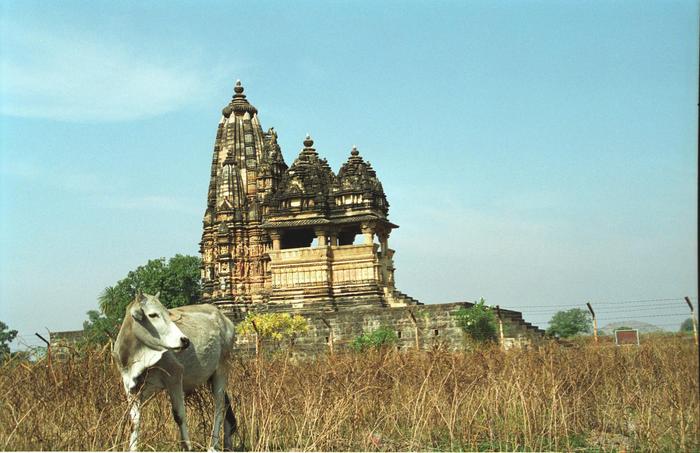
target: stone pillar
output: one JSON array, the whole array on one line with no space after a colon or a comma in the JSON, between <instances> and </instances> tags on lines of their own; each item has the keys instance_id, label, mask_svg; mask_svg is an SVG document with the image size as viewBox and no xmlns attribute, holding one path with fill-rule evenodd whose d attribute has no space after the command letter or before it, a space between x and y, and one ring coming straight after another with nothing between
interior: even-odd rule
<instances>
[{"instance_id":1,"label":"stone pillar","mask_svg":"<svg viewBox=\"0 0 700 453\"><path fill-rule=\"evenodd\" d=\"M275 230L270 232L269 235L272 240L272 246L273 250L280 250L281 248L281 236L280 232Z\"/></svg>"},{"instance_id":2,"label":"stone pillar","mask_svg":"<svg viewBox=\"0 0 700 453\"><path fill-rule=\"evenodd\" d=\"M328 245L327 244L326 239L327 231L324 229L315 229L315 232L317 236L318 241L318 245L319 247Z\"/></svg>"},{"instance_id":3,"label":"stone pillar","mask_svg":"<svg viewBox=\"0 0 700 453\"><path fill-rule=\"evenodd\" d=\"M338 244L338 235L336 230L331 230L329 233L330 238L330 242L329 245L332 246L337 246Z\"/></svg>"},{"instance_id":4,"label":"stone pillar","mask_svg":"<svg viewBox=\"0 0 700 453\"><path fill-rule=\"evenodd\" d=\"M389 234L391 234L387 231L388 232L383 232L378 234L379 242L380 240L381 249L381 253L385 255L388 250L388 242Z\"/></svg>"},{"instance_id":5,"label":"stone pillar","mask_svg":"<svg viewBox=\"0 0 700 453\"><path fill-rule=\"evenodd\" d=\"M363 235L364 235L364 241L365 245L369 245L373 244L374 229L374 225L372 224L364 224L364 222L361 226L361 230Z\"/></svg>"}]
</instances>

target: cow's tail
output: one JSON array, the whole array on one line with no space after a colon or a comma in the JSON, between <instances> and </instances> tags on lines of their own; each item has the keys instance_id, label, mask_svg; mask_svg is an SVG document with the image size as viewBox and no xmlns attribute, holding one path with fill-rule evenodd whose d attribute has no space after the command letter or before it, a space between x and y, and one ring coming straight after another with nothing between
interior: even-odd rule
<instances>
[{"instance_id":1,"label":"cow's tail","mask_svg":"<svg viewBox=\"0 0 700 453\"><path fill-rule=\"evenodd\" d=\"M224 451L233 451L232 439L232 435L237 431L237 421L234 414L231 403L228 393L224 393L225 401L225 407L224 432ZM240 447L239 449L243 448L242 441Z\"/></svg>"}]
</instances>

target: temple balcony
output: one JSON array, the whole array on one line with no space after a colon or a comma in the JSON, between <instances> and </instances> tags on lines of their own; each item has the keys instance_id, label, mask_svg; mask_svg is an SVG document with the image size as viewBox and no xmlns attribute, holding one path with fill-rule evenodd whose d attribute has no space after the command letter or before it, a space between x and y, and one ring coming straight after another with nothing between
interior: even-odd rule
<instances>
[{"instance_id":1,"label":"temple balcony","mask_svg":"<svg viewBox=\"0 0 700 453\"><path fill-rule=\"evenodd\" d=\"M388 250L384 254L379 252L380 245L373 244L321 246L294 248L269 251L272 282L271 302L284 303L292 303L300 306L311 303L332 303L339 299L346 301L360 300L366 305L370 299L377 305L388 305L387 296L393 293L393 262L390 258L394 250Z\"/></svg>"}]
</instances>

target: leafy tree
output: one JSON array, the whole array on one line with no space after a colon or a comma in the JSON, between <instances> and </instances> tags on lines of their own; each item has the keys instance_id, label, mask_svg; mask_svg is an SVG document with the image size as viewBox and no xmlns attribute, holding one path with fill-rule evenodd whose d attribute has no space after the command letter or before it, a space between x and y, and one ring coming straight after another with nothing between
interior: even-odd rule
<instances>
[{"instance_id":1,"label":"leafy tree","mask_svg":"<svg viewBox=\"0 0 700 453\"><path fill-rule=\"evenodd\" d=\"M110 337L116 337L121 321L121 319L107 317L97 310L91 310L87 312L88 320L84 321L83 326L84 334L82 342L103 344L109 341Z\"/></svg>"},{"instance_id":2,"label":"leafy tree","mask_svg":"<svg viewBox=\"0 0 700 453\"><path fill-rule=\"evenodd\" d=\"M198 303L201 295L200 268L200 261L198 257L178 254L168 260L162 258L150 260L145 264L129 272L126 277L120 280L113 286L109 286L100 294L98 301L100 310L91 310L87 312L88 318L83 324L86 341L90 342L105 343L109 337L116 334L126 311L126 307L134 300L137 290L150 294L160 293L160 300L166 308L171 308Z\"/></svg>"},{"instance_id":3,"label":"leafy tree","mask_svg":"<svg viewBox=\"0 0 700 453\"><path fill-rule=\"evenodd\" d=\"M679 331L682 332L693 332L693 322L692 318L687 318L681 323Z\"/></svg>"},{"instance_id":4,"label":"leafy tree","mask_svg":"<svg viewBox=\"0 0 700 453\"><path fill-rule=\"evenodd\" d=\"M4 322L0 321L0 358L10 354L10 349L9 345L16 337L18 333L17 330L8 330L8 326Z\"/></svg>"},{"instance_id":5,"label":"leafy tree","mask_svg":"<svg viewBox=\"0 0 700 453\"><path fill-rule=\"evenodd\" d=\"M566 311L559 311L553 315L549 323L548 334L563 338L571 337L580 334L587 334L592 333L592 317L588 311L578 308L574 308Z\"/></svg>"},{"instance_id":6,"label":"leafy tree","mask_svg":"<svg viewBox=\"0 0 700 453\"><path fill-rule=\"evenodd\" d=\"M471 307L467 308L460 308L456 314L458 324L462 329L466 333L473 339L480 342L493 341L497 340L497 333L498 329L496 316L493 309L485 304L485 300L482 297L478 302Z\"/></svg>"},{"instance_id":7,"label":"leafy tree","mask_svg":"<svg viewBox=\"0 0 700 453\"><path fill-rule=\"evenodd\" d=\"M397 343L398 337L395 331L389 327L383 326L371 332L366 332L355 338L351 344L352 349L358 352L364 351L371 348L376 349L381 349L385 347L391 346Z\"/></svg>"},{"instance_id":8,"label":"leafy tree","mask_svg":"<svg viewBox=\"0 0 700 453\"><path fill-rule=\"evenodd\" d=\"M150 294L160 293L160 300L166 307L171 308L198 303L201 295L200 274L200 261L198 257L177 254L166 262L165 258L150 260L145 264L128 273L126 277L118 282L115 286L106 288L100 296L99 300L100 308L103 314L111 318L123 318L126 307L135 297L137 290Z\"/></svg>"}]
</instances>

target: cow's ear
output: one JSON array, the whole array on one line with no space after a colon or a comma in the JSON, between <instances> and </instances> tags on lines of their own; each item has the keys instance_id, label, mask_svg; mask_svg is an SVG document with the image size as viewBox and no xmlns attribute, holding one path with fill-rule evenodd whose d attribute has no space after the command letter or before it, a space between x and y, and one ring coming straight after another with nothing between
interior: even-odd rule
<instances>
[{"instance_id":1,"label":"cow's ear","mask_svg":"<svg viewBox=\"0 0 700 453\"><path fill-rule=\"evenodd\" d=\"M144 314L143 309L139 306L135 306L131 308L130 313L132 317L138 321L139 321L143 320Z\"/></svg>"},{"instance_id":2,"label":"cow's ear","mask_svg":"<svg viewBox=\"0 0 700 453\"><path fill-rule=\"evenodd\" d=\"M160 291L158 291L155 295L154 297L157 299L159 299L160 293Z\"/></svg>"},{"instance_id":3,"label":"cow's ear","mask_svg":"<svg viewBox=\"0 0 700 453\"><path fill-rule=\"evenodd\" d=\"M143 297L143 294L140 288L136 293L135 298L136 301L139 302L141 301Z\"/></svg>"}]
</instances>

